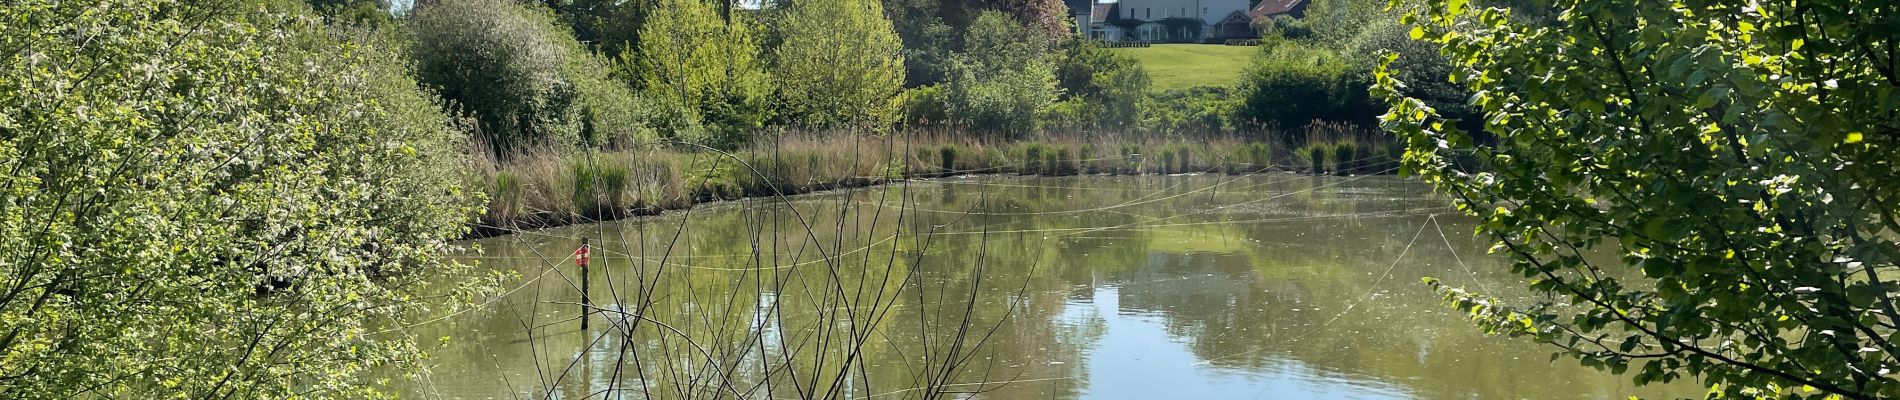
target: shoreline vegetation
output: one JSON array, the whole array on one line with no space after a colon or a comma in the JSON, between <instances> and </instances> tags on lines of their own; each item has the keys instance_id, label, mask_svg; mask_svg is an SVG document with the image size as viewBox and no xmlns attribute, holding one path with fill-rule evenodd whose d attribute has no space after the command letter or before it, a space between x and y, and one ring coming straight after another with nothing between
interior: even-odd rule
<instances>
[{"instance_id":1,"label":"shoreline vegetation","mask_svg":"<svg viewBox=\"0 0 1900 400\"><path fill-rule=\"evenodd\" d=\"M657 143L614 150L559 151L545 147L519 151L509 160L477 156L467 184L482 191L488 199L462 239L492 237L521 231L608 221L686 209L699 204L751 198L795 195L827 190L866 187L905 180L984 174L1005 174L1047 176L1206 173L1241 174L1276 172L1341 175L1390 173L1396 169L1401 148L1377 133L1351 125L1321 122L1303 128L1307 142L1297 147L1230 134L1143 137L1079 132L1052 133L1025 139L986 138L957 132L923 131L883 135L861 134L784 134L729 151L672 143Z\"/></svg>"}]
</instances>

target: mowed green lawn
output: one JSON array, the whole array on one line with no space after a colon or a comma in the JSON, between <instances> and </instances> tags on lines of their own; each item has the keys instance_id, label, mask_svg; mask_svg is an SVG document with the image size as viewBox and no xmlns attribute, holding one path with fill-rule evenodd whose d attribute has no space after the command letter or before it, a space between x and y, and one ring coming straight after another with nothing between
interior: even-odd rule
<instances>
[{"instance_id":1,"label":"mowed green lawn","mask_svg":"<svg viewBox=\"0 0 1900 400\"><path fill-rule=\"evenodd\" d=\"M1214 44L1156 44L1150 47L1115 48L1111 50L1132 56L1142 64L1152 79L1152 90L1159 91L1171 89L1205 86L1228 86L1236 83L1251 60L1257 53L1259 48L1254 46L1233 46Z\"/></svg>"}]
</instances>

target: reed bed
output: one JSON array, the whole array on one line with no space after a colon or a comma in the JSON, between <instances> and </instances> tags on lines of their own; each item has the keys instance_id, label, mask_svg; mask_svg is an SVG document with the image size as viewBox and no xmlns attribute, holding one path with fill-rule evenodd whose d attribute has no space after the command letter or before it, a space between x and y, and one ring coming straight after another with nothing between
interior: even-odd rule
<instances>
[{"instance_id":1,"label":"reed bed","mask_svg":"<svg viewBox=\"0 0 1900 400\"><path fill-rule=\"evenodd\" d=\"M681 209L700 203L751 197L790 195L832 189L868 186L899 180L974 174L1010 174L1052 176L1090 174L1123 175L1200 173L1242 174L1275 171L1325 173L1388 173L1398 157L1382 149L1392 147L1383 137L1346 126L1315 124L1304 129L1305 145L1295 148L1272 141L1249 140L1232 134L1189 137L1134 137L1115 135L1063 134L1024 139L991 139L953 132L920 132L886 135L838 134L787 134L756 140L749 147L725 151L681 144L655 144L605 151L524 150L505 162L489 157L477 157L471 186L484 189L489 201L472 236L489 236L514 230L614 219Z\"/></svg>"}]
</instances>

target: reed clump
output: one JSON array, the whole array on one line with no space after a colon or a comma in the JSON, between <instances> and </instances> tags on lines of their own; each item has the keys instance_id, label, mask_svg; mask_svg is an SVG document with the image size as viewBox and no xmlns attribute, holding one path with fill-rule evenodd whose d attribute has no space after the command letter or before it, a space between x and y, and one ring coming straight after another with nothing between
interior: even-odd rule
<instances>
[{"instance_id":1,"label":"reed clump","mask_svg":"<svg viewBox=\"0 0 1900 400\"><path fill-rule=\"evenodd\" d=\"M1341 141L1333 144L1333 151L1331 159L1333 163L1333 171L1337 174L1347 174L1355 171L1358 162L1361 162L1357 151L1357 147L1354 143L1347 141Z\"/></svg>"}]
</instances>

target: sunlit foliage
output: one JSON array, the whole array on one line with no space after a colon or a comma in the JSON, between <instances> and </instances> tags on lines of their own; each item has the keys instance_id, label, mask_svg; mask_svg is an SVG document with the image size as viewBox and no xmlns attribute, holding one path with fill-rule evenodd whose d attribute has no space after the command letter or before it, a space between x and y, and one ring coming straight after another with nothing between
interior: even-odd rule
<instances>
[{"instance_id":1,"label":"sunlit foliage","mask_svg":"<svg viewBox=\"0 0 1900 400\"><path fill-rule=\"evenodd\" d=\"M270 3L153 0L25 1L0 4L0 168L0 268L0 398L377 398L369 370L412 365L420 353L412 341L380 332L406 313L435 302L419 296L425 275L456 273L461 267L441 259L447 240L462 233L472 205L459 187L463 136L409 75L397 46L387 33L325 28L301 2Z\"/></svg>"},{"instance_id":2,"label":"sunlit foliage","mask_svg":"<svg viewBox=\"0 0 1900 400\"><path fill-rule=\"evenodd\" d=\"M637 53L621 53L622 65L633 69L630 74L644 91L644 97L655 101L662 134L680 140L719 145L730 145L742 142L762 127L770 116L767 102L771 89L762 59L759 28L748 14L734 14L730 20L722 19L712 3L696 0L656 0L642 27Z\"/></svg>"},{"instance_id":3,"label":"sunlit foliage","mask_svg":"<svg viewBox=\"0 0 1900 400\"><path fill-rule=\"evenodd\" d=\"M1427 102L1402 95L1405 86L1389 65L1377 74L1377 91L1392 107L1384 125L1408 140L1407 166L1453 196L1465 210L1486 220L1480 231L1493 237L1534 289L1552 299L1532 304L1503 304L1477 293L1441 286L1448 299L1490 330L1554 345L1585 365L1632 373L1637 383L1695 378L1732 397L1872 399L1900 396L1893 369L1900 365L1894 277L1900 264L1900 152L1900 78L1895 69L1900 3L1837 0L1777 2L1567 0L1554 2L1555 19L1522 18L1503 8L1474 9L1464 0L1435 0L1406 16L1412 38L1436 43L1455 64L1450 77L1476 94L1469 100L1483 115L1483 132L1497 137L1496 146L1475 146L1472 134L1443 121ZM1482 164L1472 169L1451 161L1466 154Z\"/></svg>"},{"instance_id":4,"label":"sunlit foliage","mask_svg":"<svg viewBox=\"0 0 1900 400\"><path fill-rule=\"evenodd\" d=\"M772 64L787 120L806 127L827 127L846 124L877 128L888 125L892 118L892 100L904 82L905 65L902 56L902 44L877 0L829 0L799 2L782 16L775 25L783 40L774 49Z\"/></svg>"}]
</instances>

